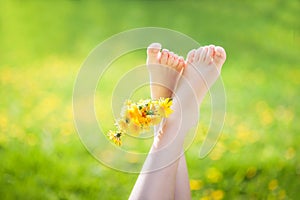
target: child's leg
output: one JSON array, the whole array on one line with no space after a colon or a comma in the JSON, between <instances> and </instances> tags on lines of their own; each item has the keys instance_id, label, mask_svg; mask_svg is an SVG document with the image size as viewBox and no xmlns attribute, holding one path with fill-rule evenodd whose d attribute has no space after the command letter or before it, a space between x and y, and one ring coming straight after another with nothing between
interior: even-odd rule
<instances>
[{"instance_id":1,"label":"child's leg","mask_svg":"<svg viewBox=\"0 0 300 200\"><path fill-rule=\"evenodd\" d=\"M148 47L147 54L147 65L151 68L150 64L160 64L164 65L163 67L169 67L175 70L180 73L183 68L185 64L183 58L177 56L170 52L163 50L162 53L160 52L161 48L161 45L157 43L153 43ZM188 175L187 167L184 152L179 160L176 176L175 191L175 199L190 199L190 191ZM172 96L173 91L170 90L159 85L152 84L150 89L151 91L151 96L153 99L157 99L161 97L167 98ZM172 80L171 86L174 85L172 88L174 91L177 84L178 78L180 78L180 74L169 73L165 74L165 78ZM156 73L152 73L152 77L154 80ZM148 70L151 72L151 69Z\"/></svg>"},{"instance_id":2,"label":"child's leg","mask_svg":"<svg viewBox=\"0 0 300 200\"><path fill-rule=\"evenodd\" d=\"M176 179L175 192L175 200L182 200L191 199L190 187L188 175L188 171L185 157L183 152L183 155L180 157L177 169Z\"/></svg>"},{"instance_id":3,"label":"child's leg","mask_svg":"<svg viewBox=\"0 0 300 200\"><path fill-rule=\"evenodd\" d=\"M166 65L160 67L169 67L177 71L177 72L181 72L185 64L183 58L177 56L165 50L162 51L162 53L160 52L161 48L161 45L157 43L153 43L148 47L147 54L147 65L156 64L161 64ZM185 158L184 151L179 160L176 176L175 191L175 198L180 200L185 199L190 199L190 190L189 183L187 166ZM156 85L152 84L151 87L151 98L156 99L162 97L166 98L172 96L173 91L171 91L167 88L165 88L160 85ZM167 73L165 78L169 78L173 82L169 85L174 85L172 88L174 91L177 84L178 78L180 78L180 74ZM152 78L156 75L156 73L152 73Z\"/></svg>"},{"instance_id":4,"label":"child's leg","mask_svg":"<svg viewBox=\"0 0 300 200\"><path fill-rule=\"evenodd\" d=\"M152 99L155 99L171 97L176 86L180 73L185 65L184 60L173 53L166 50L161 50L161 45L157 43L153 43L148 47L147 52L147 66L150 74L151 88L150 86ZM159 199L173 199L175 193L176 173L178 166L177 162L173 163L173 164L163 168L158 171L145 174L141 174L138 179L131 195L132 200L133 199L152 199L156 197ZM158 125L155 129L156 132L155 135L158 135L159 127ZM146 160L151 160L149 156ZM164 185L166 181L168 185ZM155 190L155 194L151 193Z\"/></svg>"}]
</instances>

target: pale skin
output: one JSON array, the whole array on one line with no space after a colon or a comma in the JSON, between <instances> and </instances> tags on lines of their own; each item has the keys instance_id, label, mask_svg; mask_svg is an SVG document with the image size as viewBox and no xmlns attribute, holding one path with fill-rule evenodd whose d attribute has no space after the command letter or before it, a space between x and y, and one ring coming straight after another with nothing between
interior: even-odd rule
<instances>
[{"instance_id":1,"label":"pale skin","mask_svg":"<svg viewBox=\"0 0 300 200\"><path fill-rule=\"evenodd\" d=\"M185 61L184 61L183 57L179 57L178 55L168 51L169 50L163 49L160 53L161 45L157 43L154 43L148 46L147 53L147 64L162 64L162 67L167 67L171 68L175 70L179 73L183 70L186 65ZM184 154L180 157L177 169L175 188L175 199L190 199L190 191L188 175L187 167L185 158ZM166 88L159 85L151 85L151 98L154 99L172 97L173 93L169 88ZM174 90L177 82L178 77L174 77L174 83ZM180 76L180 74L177 75ZM178 74L173 74L176 75Z\"/></svg>"},{"instance_id":2,"label":"pale skin","mask_svg":"<svg viewBox=\"0 0 300 200\"><path fill-rule=\"evenodd\" d=\"M157 75L166 77L166 82L167 88L160 85L151 84L151 97L155 99L162 97L172 97L174 90L176 89L176 96L179 100L174 100L172 108L174 112L167 120L166 118L164 125L159 128L154 129L155 133L154 142L146 160L142 171L148 173L141 173L137 180L129 198L134 199L191 199L187 167L183 150L183 145L185 134L194 124L198 119L195 117L180 126L179 120L181 116L181 106L184 106L184 112L191 112L199 107L210 86L216 81L220 74L222 66L226 59L226 53L222 47L211 45L189 51L186 62L181 57L167 50L161 50L161 45L157 43L152 43L147 50L147 63L150 75L150 80L155 79ZM151 67L152 64L160 65L154 71ZM177 88L176 87L179 78L181 79ZM183 70L182 77L180 73Z\"/></svg>"}]
</instances>

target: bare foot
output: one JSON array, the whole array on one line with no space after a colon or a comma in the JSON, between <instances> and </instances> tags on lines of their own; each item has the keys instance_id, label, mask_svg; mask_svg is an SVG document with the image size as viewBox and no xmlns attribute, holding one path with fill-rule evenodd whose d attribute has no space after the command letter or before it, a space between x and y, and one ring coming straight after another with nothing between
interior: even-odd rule
<instances>
[{"instance_id":1,"label":"bare foot","mask_svg":"<svg viewBox=\"0 0 300 200\"><path fill-rule=\"evenodd\" d=\"M174 111L173 116L176 121L175 117L181 117L183 120L180 128L185 132L187 131L198 123L199 115L199 108L201 103L207 92L220 75L222 67L226 59L226 55L225 50L221 47L217 47L213 45L209 45L192 50L188 53L187 60L187 65L184 70L176 92L176 98L173 104ZM185 108L183 109L179 108L181 104Z\"/></svg>"},{"instance_id":2,"label":"bare foot","mask_svg":"<svg viewBox=\"0 0 300 200\"><path fill-rule=\"evenodd\" d=\"M188 54L187 59L188 65L185 70L183 75L187 79L195 93L199 104L209 89L218 78L221 72L222 67L226 59L226 55L225 51L222 47L211 45L202 47L196 50L191 50Z\"/></svg>"},{"instance_id":3,"label":"bare foot","mask_svg":"<svg viewBox=\"0 0 300 200\"><path fill-rule=\"evenodd\" d=\"M161 44L157 43L153 43L148 46L147 53L147 66L150 74L151 90L151 95L152 99L158 99L162 97L164 98L171 97L176 87L178 80L183 69L185 65L184 59L173 53L165 49L161 50Z\"/></svg>"}]
</instances>

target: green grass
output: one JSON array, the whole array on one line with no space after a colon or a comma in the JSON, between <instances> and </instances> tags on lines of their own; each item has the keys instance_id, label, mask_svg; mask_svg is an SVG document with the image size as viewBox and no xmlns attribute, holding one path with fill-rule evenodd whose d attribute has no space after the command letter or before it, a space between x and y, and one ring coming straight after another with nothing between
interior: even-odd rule
<instances>
[{"instance_id":1,"label":"green grass","mask_svg":"<svg viewBox=\"0 0 300 200\"><path fill-rule=\"evenodd\" d=\"M199 132L193 144L186 153L193 199L297 199L299 195L300 180L299 115L300 62L299 51L300 40L299 1L224 1L128 1L95 2L91 1L8 1L0 0L0 135L0 199L127 199L137 177L136 174L124 173L105 167L90 155L80 141L73 123L72 102L73 85L81 65L91 50L97 45L112 35L133 28L151 26L156 26L177 30L195 39L201 44L215 44L224 46L229 58L223 67L222 76L226 88L227 102L226 120L221 138L209 156L202 160L198 158L199 149L209 123L210 109L209 98L204 102ZM146 55L139 51L118 60L112 65L113 74L105 78L99 84L96 96L99 102L109 106L111 91L116 80L132 66L143 64ZM96 104L97 116L104 121L104 129L111 128L112 122L111 111L103 109L101 104ZM137 144L136 149L148 149L143 144ZM136 95L145 95L145 88Z\"/></svg>"}]
</instances>

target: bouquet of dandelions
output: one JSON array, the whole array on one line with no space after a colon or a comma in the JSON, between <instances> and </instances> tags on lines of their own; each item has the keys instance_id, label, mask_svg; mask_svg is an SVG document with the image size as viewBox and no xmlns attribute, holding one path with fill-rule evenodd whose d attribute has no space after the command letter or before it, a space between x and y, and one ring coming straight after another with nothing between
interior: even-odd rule
<instances>
[{"instance_id":1,"label":"bouquet of dandelions","mask_svg":"<svg viewBox=\"0 0 300 200\"><path fill-rule=\"evenodd\" d=\"M141 100L136 103L130 101L130 100L126 101L123 107L120 118L115 122L116 130L114 131L109 130L108 135L109 139L113 141L116 145L120 146L122 144L121 137L127 133L134 135L138 135L143 132L149 131L151 126L155 126L161 122L163 118L167 118L174 111L170 108L172 104L172 98L161 98L157 100Z\"/></svg>"}]
</instances>

